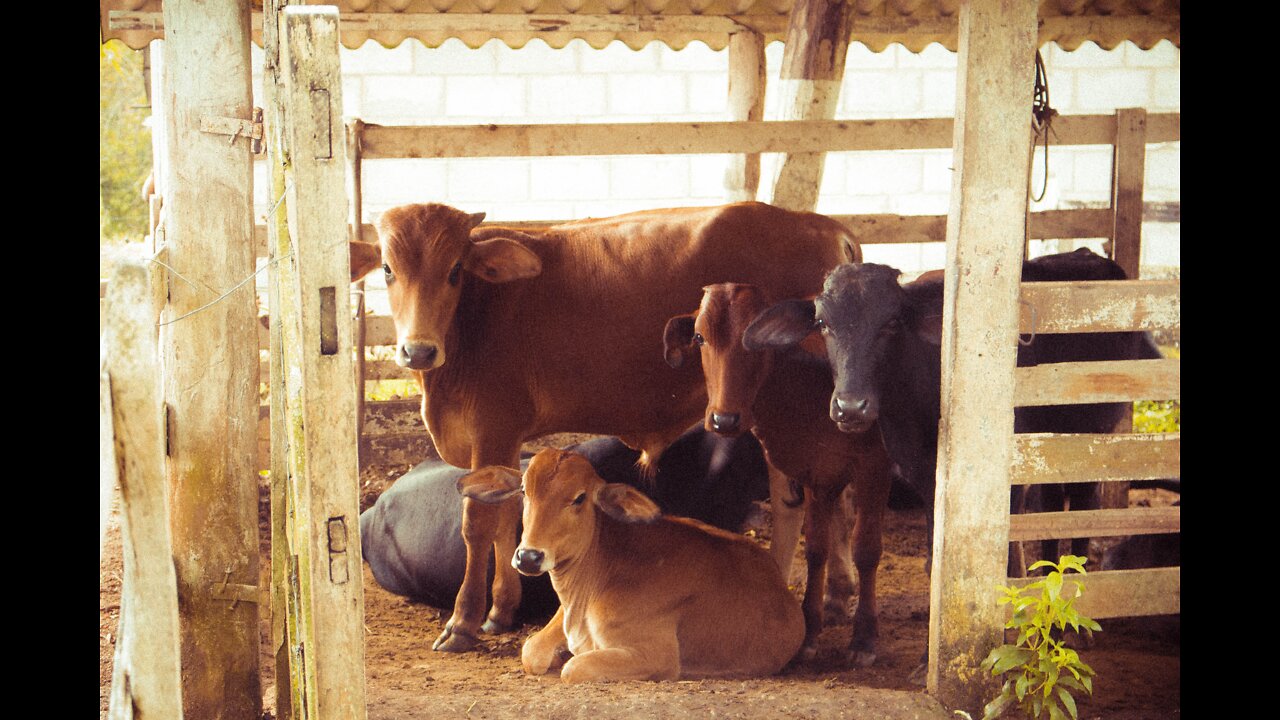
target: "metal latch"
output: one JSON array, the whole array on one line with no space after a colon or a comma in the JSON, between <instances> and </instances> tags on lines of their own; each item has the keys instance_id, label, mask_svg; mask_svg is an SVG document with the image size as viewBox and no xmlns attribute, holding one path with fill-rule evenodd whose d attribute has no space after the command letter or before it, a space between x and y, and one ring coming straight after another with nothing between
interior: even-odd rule
<instances>
[{"instance_id":1,"label":"metal latch","mask_svg":"<svg viewBox=\"0 0 1280 720\"><path fill-rule=\"evenodd\" d=\"M252 113L252 120L222 117L202 117L200 123L200 130L207 133L227 135L232 136L228 144L234 144L237 138L243 137L249 140L251 151L255 154L261 154L263 150L264 129L263 124L263 108L254 107Z\"/></svg>"}]
</instances>

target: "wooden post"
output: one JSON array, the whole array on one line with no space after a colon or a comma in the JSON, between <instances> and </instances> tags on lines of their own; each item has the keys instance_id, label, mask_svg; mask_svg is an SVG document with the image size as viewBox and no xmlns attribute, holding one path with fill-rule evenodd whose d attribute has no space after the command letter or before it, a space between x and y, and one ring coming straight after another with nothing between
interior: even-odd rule
<instances>
[{"instance_id":1,"label":"wooden post","mask_svg":"<svg viewBox=\"0 0 1280 720\"><path fill-rule=\"evenodd\" d=\"M361 241L362 213L362 161L361 144L364 122L358 118L351 118L346 123L348 197L350 201L350 240ZM365 401L366 357L365 346L367 334L365 287L365 282L362 278L356 285L355 292L357 296L354 326L356 418L357 456L362 445ZM362 457L359 465L363 467Z\"/></svg>"},{"instance_id":2,"label":"wooden post","mask_svg":"<svg viewBox=\"0 0 1280 720\"><path fill-rule=\"evenodd\" d=\"M276 719L283 720L306 717L306 705L302 698L303 686L300 680L301 663L290 662L297 647L291 640L297 632L292 627L297 605L297 583L289 580L297 576L296 559L288 533L287 520L289 514L288 434L285 422L285 398L282 326L280 310L281 296L278 247L292 248L283 198L287 184L282 148L285 113L280 99L284 92L280 56L280 21L283 8L297 0L267 0L264 4L263 42L264 52L264 124L267 158L271 174L268 211L265 218L268 231L268 288L270 379L270 428L271 600L271 622L270 645L275 673Z\"/></svg>"},{"instance_id":3,"label":"wooden post","mask_svg":"<svg viewBox=\"0 0 1280 720\"><path fill-rule=\"evenodd\" d=\"M1005 583L1008 546L1010 483L1013 448L1013 401L1020 272L1028 198L1027 166L1037 30L1036 4L1003 0L974 0L964 4L959 21L959 53L952 198L947 227L947 253L942 342L942 389L931 594L928 689L948 706L978 714L995 686L978 665L1001 639L1005 608L998 606L996 585Z\"/></svg>"},{"instance_id":4,"label":"wooden post","mask_svg":"<svg viewBox=\"0 0 1280 720\"><path fill-rule=\"evenodd\" d=\"M765 43L762 34L747 30L729 35L729 111L731 120L757 122L763 120L766 79ZM730 155L724 183L728 200L730 202L755 200L760 182L760 154Z\"/></svg>"},{"instance_id":5,"label":"wooden post","mask_svg":"<svg viewBox=\"0 0 1280 720\"><path fill-rule=\"evenodd\" d=\"M109 718L183 718L177 584L172 553L165 477L163 411L159 396L159 372L155 309L146 264L123 260L114 270L109 289L104 365L100 374L100 396L103 426L108 428L100 464L117 479L120 490L124 570L115 672L109 714Z\"/></svg>"},{"instance_id":6,"label":"wooden post","mask_svg":"<svg viewBox=\"0 0 1280 720\"><path fill-rule=\"evenodd\" d=\"M291 542L295 605L288 626L294 688L294 717L365 718L362 567L360 551L353 356L349 296L349 238L344 184L346 146L341 118L338 13L333 6L297 6L283 8L279 68L284 80L276 116L285 115L282 142L287 175L285 194L289 232L277 234L277 251L280 291L279 315L271 323L281 328L285 384L284 395L289 464L287 535Z\"/></svg>"},{"instance_id":7,"label":"wooden post","mask_svg":"<svg viewBox=\"0 0 1280 720\"><path fill-rule=\"evenodd\" d=\"M1146 110L1142 108L1118 109L1116 115L1116 134L1113 152L1113 171L1112 204L1113 217L1111 251L1113 260L1122 267L1130 279L1140 279L1141 232L1144 196L1146 133ZM1129 482L1104 482L1100 488L1099 506L1104 509L1128 508ZM1131 412L1117 426L1114 432L1125 433L1133 431Z\"/></svg>"},{"instance_id":8,"label":"wooden post","mask_svg":"<svg viewBox=\"0 0 1280 720\"><path fill-rule=\"evenodd\" d=\"M164 232L170 268L164 334L164 397L171 415L168 427L170 510L182 627L182 669L185 718L250 718L261 716L258 607L258 492L255 462L258 391L258 350L255 296L252 283L231 290L254 272L251 141L201 131L203 118L251 118L250 7L248 0L172 1L164 3L163 96L156 100L165 107Z\"/></svg>"},{"instance_id":9,"label":"wooden post","mask_svg":"<svg viewBox=\"0 0 1280 720\"><path fill-rule=\"evenodd\" d=\"M780 120L829 120L833 118L840 94L852 26L853 0L796 0L792 8L780 78L780 87L784 104ZM773 186L771 204L794 210L813 210L816 204L824 167L825 152L787 153L781 161Z\"/></svg>"}]
</instances>

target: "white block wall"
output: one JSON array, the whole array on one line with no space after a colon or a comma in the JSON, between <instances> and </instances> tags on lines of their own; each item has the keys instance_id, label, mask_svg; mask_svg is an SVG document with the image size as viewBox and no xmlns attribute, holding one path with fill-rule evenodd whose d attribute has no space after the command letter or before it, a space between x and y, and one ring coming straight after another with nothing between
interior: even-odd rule
<instances>
[{"instance_id":1,"label":"white block wall","mask_svg":"<svg viewBox=\"0 0 1280 720\"><path fill-rule=\"evenodd\" d=\"M577 40L559 51L536 39L516 51L495 40L474 51L454 39L432 50L411 39L389 49L370 41L357 50L342 50L344 113L382 124L558 123L727 120L727 50L716 52L697 42L678 52L656 42L636 52L618 42L598 51ZM645 208L717 204L725 200L723 155L492 159L380 160L365 162L365 220L372 221L386 208L409 202L440 201L499 220L561 219L608 215ZM1070 53L1051 44L1043 48L1052 105L1064 114L1109 113L1123 107L1145 107L1150 112L1180 112L1180 50L1166 41L1145 52L1128 42L1109 52L1089 43ZM949 207L951 152L943 150L828 154L817 210L826 213L945 214ZM849 49L838 119L950 117L954 114L957 56L934 43L917 55L896 44L877 54L856 43ZM1067 148L1050 146L1047 194L1033 211L1110 201L1111 153L1110 146ZM1180 198L1180 142L1148 146L1145 191L1147 202L1177 202ZM945 253L941 244L868 248L866 259L894 264L907 271L941 267ZM1144 225L1144 264L1179 266L1179 224L1149 223ZM766 120L778 117L776 89L784 46L776 42L767 47L768 77ZM259 214L267 211L266 170L260 161L254 181ZM761 198L767 200L777 156L765 156ZM1042 154L1038 150L1032 183L1037 190L1044 175ZM255 47L254 67L261 70L261 51Z\"/></svg>"}]
</instances>

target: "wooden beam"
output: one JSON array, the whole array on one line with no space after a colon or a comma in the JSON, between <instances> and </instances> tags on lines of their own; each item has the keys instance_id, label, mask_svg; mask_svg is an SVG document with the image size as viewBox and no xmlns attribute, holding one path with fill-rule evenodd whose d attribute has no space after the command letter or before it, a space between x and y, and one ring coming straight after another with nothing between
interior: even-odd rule
<instances>
[{"instance_id":1,"label":"wooden beam","mask_svg":"<svg viewBox=\"0 0 1280 720\"><path fill-rule=\"evenodd\" d=\"M254 272L252 162L250 143L200 131L201 118L211 116L249 119L252 108L249 23L250 5L247 0L168 0L163 9L167 32L162 61L162 97L154 104L164 107L163 189L165 201L163 226L169 266L182 277L168 277L169 299L162 330L164 399L170 410L168 476L173 549L182 625L183 714L189 720L220 717L257 717L261 715L258 606L255 592L238 593L235 588L258 588L258 491L253 449L258 396L255 294L249 285L222 296Z\"/></svg>"},{"instance_id":2,"label":"wooden beam","mask_svg":"<svg viewBox=\"0 0 1280 720\"><path fill-rule=\"evenodd\" d=\"M1143 219L1143 189L1145 173L1146 129L1147 110L1141 108L1120 109L1116 113L1116 133L1113 152L1112 205L1114 216L1112 238L1112 259L1124 269L1130 279L1139 279L1141 247L1141 227Z\"/></svg>"},{"instance_id":3,"label":"wooden beam","mask_svg":"<svg viewBox=\"0 0 1280 720\"><path fill-rule=\"evenodd\" d=\"M1180 327L1180 280L1154 281L1126 281L1050 282L1023 283L1021 291L1022 308L1019 329L1021 333L1069 333L1155 330Z\"/></svg>"},{"instance_id":4,"label":"wooden beam","mask_svg":"<svg viewBox=\"0 0 1280 720\"><path fill-rule=\"evenodd\" d=\"M1085 593L1076 600L1075 607L1086 616L1096 620L1114 617L1127 617L1180 614L1180 567L1105 571L1090 571L1084 576ZM1036 577L1024 578L1009 578L1007 584L1022 586L1034 582ZM1069 573L1064 580L1064 587L1076 584Z\"/></svg>"},{"instance_id":5,"label":"wooden beam","mask_svg":"<svg viewBox=\"0 0 1280 720\"><path fill-rule=\"evenodd\" d=\"M1180 434L1064 434L1030 433L1015 435L1014 454L1014 468L1011 478L1012 484L1027 484L1180 478Z\"/></svg>"},{"instance_id":6,"label":"wooden beam","mask_svg":"<svg viewBox=\"0 0 1280 720\"><path fill-rule=\"evenodd\" d=\"M343 130L337 8L330 6L290 6L282 11L281 68L283 75L284 142L289 183L286 195L290 248L279 247L281 296L279 326L283 336L286 423L288 432L290 524L286 528L296 560L297 605L291 642L300 647L292 665L301 665L302 705L294 708L295 715L317 718L365 718L363 597L359 526L358 470L352 338L349 297L348 215L345 200L346 144Z\"/></svg>"},{"instance_id":7,"label":"wooden beam","mask_svg":"<svg viewBox=\"0 0 1280 720\"><path fill-rule=\"evenodd\" d=\"M1008 550L1008 497L1012 463L1015 345L1010 341L1017 329L1020 274L1028 204L1027 168L1031 150L1029 109L1034 81L1036 4L995 0L973 0L961 5L952 195L947 231L947 254L941 353L941 411L931 585L928 690L949 707L979 712L995 686L979 664L1002 638L1004 614L991 590L1006 577Z\"/></svg>"},{"instance_id":8,"label":"wooden beam","mask_svg":"<svg viewBox=\"0 0 1280 720\"><path fill-rule=\"evenodd\" d=\"M147 265L124 259L115 267L103 346L106 353L100 373L100 404L104 451L99 464L119 484L124 565L116 662L109 718L183 717L178 597L166 495L164 417L157 381L159 373L156 319Z\"/></svg>"},{"instance_id":9,"label":"wooden beam","mask_svg":"<svg viewBox=\"0 0 1280 720\"><path fill-rule=\"evenodd\" d=\"M414 158L547 157L633 154L806 153L950 148L955 123L949 118L865 120L804 119L751 122L740 121L426 126L401 126L365 125L364 159ZM1054 121L1055 145L1111 145L1115 137L1116 119L1111 115L1061 116ZM1148 115L1147 143L1178 140L1179 114Z\"/></svg>"},{"instance_id":10,"label":"wooden beam","mask_svg":"<svg viewBox=\"0 0 1280 720\"><path fill-rule=\"evenodd\" d=\"M347 163L347 193L350 203L349 226L349 236L352 241L361 241L363 223L362 166L362 139L364 122L357 117L346 122ZM366 359L365 354L367 331L365 281L362 277L354 286L357 299L354 315L355 379L356 408L355 415L357 438L361 436L364 420Z\"/></svg>"},{"instance_id":11,"label":"wooden beam","mask_svg":"<svg viewBox=\"0 0 1280 720\"><path fill-rule=\"evenodd\" d=\"M1010 542L1081 537L1104 537L1172 533L1180 532L1180 506L1095 510L1082 510L1018 514L1010 517L1009 538Z\"/></svg>"},{"instance_id":12,"label":"wooden beam","mask_svg":"<svg viewBox=\"0 0 1280 720\"><path fill-rule=\"evenodd\" d=\"M728 52L729 66L729 115L735 121L759 122L763 120L766 83L766 72L765 43L763 37L757 33L746 31L730 35ZM726 198L729 202L755 200L759 188L761 168L760 153L745 153L730 156L725 177Z\"/></svg>"},{"instance_id":13,"label":"wooden beam","mask_svg":"<svg viewBox=\"0 0 1280 720\"><path fill-rule=\"evenodd\" d=\"M1014 375L1015 385L1014 404L1021 407L1148 400L1180 400L1180 358L1165 359L1087 362L1068 362L1016 368Z\"/></svg>"}]
</instances>

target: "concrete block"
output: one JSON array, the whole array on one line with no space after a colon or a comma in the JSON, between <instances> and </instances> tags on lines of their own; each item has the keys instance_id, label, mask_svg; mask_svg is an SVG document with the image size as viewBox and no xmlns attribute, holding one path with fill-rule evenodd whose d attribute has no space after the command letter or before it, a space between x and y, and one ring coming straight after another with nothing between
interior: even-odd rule
<instances>
[{"instance_id":1,"label":"concrete block","mask_svg":"<svg viewBox=\"0 0 1280 720\"><path fill-rule=\"evenodd\" d=\"M688 111L688 94L685 77L666 73L621 73L608 76L609 113L650 116L680 114Z\"/></svg>"},{"instance_id":2,"label":"concrete block","mask_svg":"<svg viewBox=\"0 0 1280 720\"><path fill-rule=\"evenodd\" d=\"M496 72L503 75L517 74L540 75L563 73L575 73L579 71L579 58L584 49L591 50L582 40L574 40L562 49L553 49L543 40L535 38L518 50L514 50L497 40L491 41L485 45L493 44L496 61Z\"/></svg>"},{"instance_id":3,"label":"concrete block","mask_svg":"<svg viewBox=\"0 0 1280 720\"><path fill-rule=\"evenodd\" d=\"M584 158L540 158L531 160L531 177L530 198L539 201L563 201L568 204L573 201L607 199L610 194L608 158L602 157Z\"/></svg>"},{"instance_id":4,"label":"concrete block","mask_svg":"<svg viewBox=\"0 0 1280 720\"><path fill-rule=\"evenodd\" d=\"M526 115L525 92L525 79L520 77L489 77L461 76L445 78L445 112L448 116L480 118L505 118L520 117Z\"/></svg>"},{"instance_id":5,"label":"concrete block","mask_svg":"<svg viewBox=\"0 0 1280 720\"><path fill-rule=\"evenodd\" d=\"M1097 44L1091 41L1086 41L1073 51L1064 51L1054 43L1050 43L1048 53L1041 52L1047 67L1104 69L1122 67L1124 60L1124 51L1120 46L1110 51L1101 49Z\"/></svg>"},{"instance_id":6,"label":"concrete block","mask_svg":"<svg viewBox=\"0 0 1280 720\"><path fill-rule=\"evenodd\" d=\"M590 115L604 115L607 107L607 79L604 75L567 74L563 75L538 76L528 77L528 113L531 120L554 120L558 122L570 122L572 118Z\"/></svg>"},{"instance_id":7,"label":"concrete block","mask_svg":"<svg viewBox=\"0 0 1280 720\"><path fill-rule=\"evenodd\" d=\"M390 207L410 203L433 202L446 202L447 194L446 169L450 161L437 159L428 160L414 159L379 159L363 161L363 197L366 214L379 213Z\"/></svg>"},{"instance_id":8,"label":"concrete block","mask_svg":"<svg viewBox=\"0 0 1280 720\"><path fill-rule=\"evenodd\" d=\"M1162 112L1180 112L1180 69L1175 68L1153 70L1153 88L1152 107L1148 110Z\"/></svg>"},{"instance_id":9,"label":"concrete block","mask_svg":"<svg viewBox=\"0 0 1280 720\"><path fill-rule=\"evenodd\" d=\"M928 193L951 193L954 176L954 156L951 150L920 151L922 167L921 184L921 191Z\"/></svg>"},{"instance_id":10,"label":"concrete block","mask_svg":"<svg viewBox=\"0 0 1280 720\"><path fill-rule=\"evenodd\" d=\"M494 206L510 202L529 200L529 159L502 158L498 159L455 159L450 161L447 168L448 196L450 204L458 202L490 203Z\"/></svg>"},{"instance_id":11,"label":"concrete block","mask_svg":"<svg viewBox=\"0 0 1280 720\"><path fill-rule=\"evenodd\" d=\"M1151 102L1152 72L1144 70L1115 69L1117 70L1100 70L1080 71L1075 74L1075 91L1073 107L1077 112L1111 112L1118 108L1147 106Z\"/></svg>"},{"instance_id":12,"label":"concrete block","mask_svg":"<svg viewBox=\"0 0 1280 720\"><path fill-rule=\"evenodd\" d=\"M690 164L687 156L624 156L612 158L610 162L610 179L611 197L619 199L656 200L662 198L680 197L689 194Z\"/></svg>"},{"instance_id":13,"label":"concrete block","mask_svg":"<svg viewBox=\"0 0 1280 720\"><path fill-rule=\"evenodd\" d=\"M954 73L958 66L958 54L950 51L938 43L931 43L918 53L914 53L897 45L891 46L897 49L897 65L898 69L949 70Z\"/></svg>"},{"instance_id":14,"label":"concrete block","mask_svg":"<svg viewBox=\"0 0 1280 720\"><path fill-rule=\"evenodd\" d=\"M728 120L728 76L724 71L717 73L687 73L688 95L688 112L705 117L708 120Z\"/></svg>"},{"instance_id":15,"label":"concrete block","mask_svg":"<svg viewBox=\"0 0 1280 720\"><path fill-rule=\"evenodd\" d=\"M659 67L666 72L715 72L724 75L728 69L728 50L714 51L701 41L693 41L680 51L673 50L665 45L661 45L658 53Z\"/></svg>"},{"instance_id":16,"label":"concrete block","mask_svg":"<svg viewBox=\"0 0 1280 720\"><path fill-rule=\"evenodd\" d=\"M921 81L922 85L922 95L919 110L919 117L942 118L954 117L956 108L956 94L957 76L954 71L926 71L922 73Z\"/></svg>"},{"instance_id":17,"label":"concrete block","mask_svg":"<svg viewBox=\"0 0 1280 720\"><path fill-rule=\"evenodd\" d=\"M1148 146L1144 176L1144 197L1148 200L1156 200L1152 196L1158 193L1165 197L1172 193L1174 199L1178 199L1180 192L1180 143L1170 143L1157 146Z\"/></svg>"},{"instance_id":18,"label":"concrete block","mask_svg":"<svg viewBox=\"0 0 1280 720\"><path fill-rule=\"evenodd\" d=\"M388 48L369 38L357 49L340 48L340 56L341 70L344 75L388 75L409 74L414 72L413 61L413 46L421 47L421 42L414 40L408 40L393 48Z\"/></svg>"},{"instance_id":19,"label":"concrete block","mask_svg":"<svg viewBox=\"0 0 1280 720\"><path fill-rule=\"evenodd\" d=\"M899 152L859 152L849 153L845 159L845 173L847 180L847 193L854 195L867 195L911 193L921 189L923 160L918 154Z\"/></svg>"},{"instance_id":20,"label":"concrete block","mask_svg":"<svg viewBox=\"0 0 1280 720\"><path fill-rule=\"evenodd\" d=\"M407 41L402 46L412 46L413 72L419 75L491 75L498 72L498 49L507 47L500 41L495 39L474 50L455 38L450 38L436 48L428 48L416 41Z\"/></svg>"},{"instance_id":21,"label":"concrete block","mask_svg":"<svg viewBox=\"0 0 1280 720\"><path fill-rule=\"evenodd\" d=\"M854 40L849 46L846 57L846 64L845 68L846 76L852 72L871 70L890 69L897 66L898 52L902 50L901 46L893 43L882 52L872 52L867 46L860 42Z\"/></svg>"},{"instance_id":22,"label":"concrete block","mask_svg":"<svg viewBox=\"0 0 1280 720\"><path fill-rule=\"evenodd\" d=\"M633 50L620 41L613 41L603 49L597 50L588 48L583 50L580 63L581 72L614 74L619 73L652 73L661 69L659 55L664 47L661 43L651 42L639 51Z\"/></svg>"},{"instance_id":23,"label":"concrete block","mask_svg":"<svg viewBox=\"0 0 1280 720\"><path fill-rule=\"evenodd\" d=\"M409 76L402 77L370 76L363 79L363 106L361 110L364 121L386 124L427 124L443 117L444 89L444 79L437 77Z\"/></svg>"},{"instance_id":24,"label":"concrete block","mask_svg":"<svg viewBox=\"0 0 1280 720\"><path fill-rule=\"evenodd\" d=\"M910 71L864 72L847 72L842 89L838 117L856 119L879 119L887 117L899 117L918 116L922 106L923 92L923 73ZM954 100L951 105L954 113Z\"/></svg>"},{"instance_id":25,"label":"concrete block","mask_svg":"<svg viewBox=\"0 0 1280 720\"><path fill-rule=\"evenodd\" d=\"M1124 63L1127 67L1142 68L1178 68L1180 64L1180 49L1167 40L1162 40L1148 50L1143 50L1133 43L1128 41L1122 43L1124 50Z\"/></svg>"}]
</instances>

